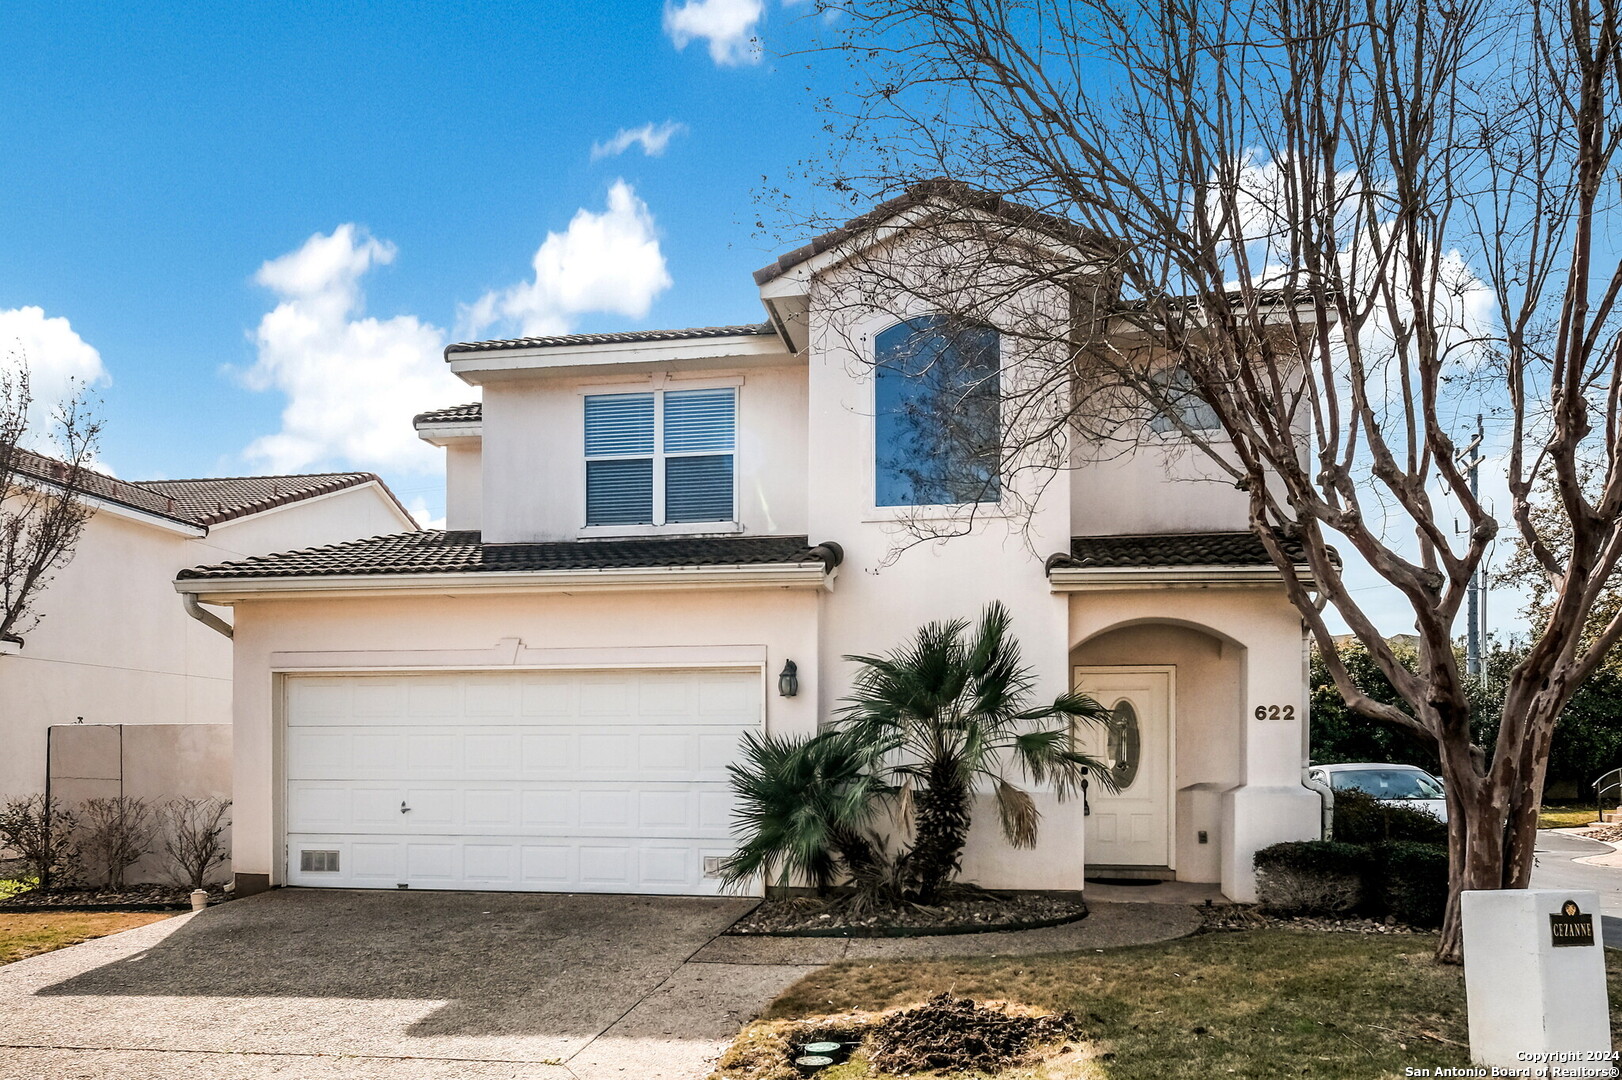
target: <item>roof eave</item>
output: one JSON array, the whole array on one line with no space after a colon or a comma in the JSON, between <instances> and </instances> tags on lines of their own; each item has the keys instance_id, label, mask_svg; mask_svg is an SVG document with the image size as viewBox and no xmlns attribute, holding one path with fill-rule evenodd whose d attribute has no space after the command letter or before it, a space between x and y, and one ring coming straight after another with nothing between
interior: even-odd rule
<instances>
[{"instance_id":1,"label":"roof eave","mask_svg":"<svg viewBox=\"0 0 1622 1080\"><path fill-rule=\"evenodd\" d=\"M1061 564L1053 567L1048 574L1051 591L1055 593L1144 590L1168 587L1194 589L1274 588L1282 586L1284 577L1275 566L1240 565L1117 567L1066 566ZM1309 568L1302 566L1297 569L1298 579L1309 588L1315 587Z\"/></svg>"},{"instance_id":2,"label":"roof eave","mask_svg":"<svg viewBox=\"0 0 1622 1080\"><path fill-rule=\"evenodd\" d=\"M818 563L801 563L572 570L423 573L284 575L257 577L181 578L174 583L177 592L195 595L217 604L229 604L244 600L287 598L315 595L337 597L598 591L628 591L706 589L830 589L837 574Z\"/></svg>"}]
</instances>

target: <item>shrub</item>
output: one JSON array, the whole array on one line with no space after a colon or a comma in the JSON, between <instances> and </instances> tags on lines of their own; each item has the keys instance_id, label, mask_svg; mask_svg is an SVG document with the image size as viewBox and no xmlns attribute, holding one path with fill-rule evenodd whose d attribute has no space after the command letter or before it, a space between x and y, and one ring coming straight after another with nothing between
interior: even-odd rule
<instances>
[{"instance_id":1,"label":"shrub","mask_svg":"<svg viewBox=\"0 0 1622 1080\"><path fill-rule=\"evenodd\" d=\"M1254 860L1260 904L1264 909L1279 914L1312 914L1340 916L1355 910L1364 901L1370 860L1367 849L1358 845L1335 841L1301 841L1276 844L1257 852Z\"/></svg>"},{"instance_id":2,"label":"shrub","mask_svg":"<svg viewBox=\"0 0 1622 1080\"><path fill-rule=\"evenodd\" d=\"M176 882L193 890L205 888L210 873L230 857L224 841L224 834L230 823L228 815L231 800L216 798L193 798L175 797L159 808L158 815L164 831L163 846Z\"/></svg>"},{"instance_id":3,"label":"shrub","mask_svg":"<svg viewBox=\"0 0 1622 1080\"><path fill-rule=\"evenodd\" d=\"M116 891L125 888L125 871L151 850L157 825L150 804L142 798L119 796L88 800L82 805L80 843L87 873L92 875L92 882Z\"/></svg>"},{"instance_id":4,"label":"shrub","mask_svg":"<svg viewBox=\"0 0 1622 1080\"><path fill-rule=\"evenodd\" d=\"M43 794L9 800L0 806L0 847L12 850L43 889L50 886L52 879L71 877L79 853L74 836L78 825L77 817L53 798L48 801Z\"/></svg>"},{"instance_id":5,"label":"shrub","mask_svg":"<svg viewBox=\"0 0 1622 1080\"><path fill-rule=\"evenodd\" d=\"M1400 921L1414 926L1429 927L1439 926L1444 918L1448 895L1448 854L1446 846L1410 841L1393 841L1376 847L1374 855L1378 868L1378 893L1383 909Z\"/></svg>"},{"instance_id":6,"label":"shrub","mask_svg":"<svg viewBox=\"0 0 1622 1080\"><path fill-rule=\"evenodd\" d=\"M1428 811L1379 800L1362 790L1335 790L1332 821L1334 841L1355 844L1375 844L1390 841L1412 841L1424 843L1447 843L1447 825Z\"/></svg>"}]
</instances>

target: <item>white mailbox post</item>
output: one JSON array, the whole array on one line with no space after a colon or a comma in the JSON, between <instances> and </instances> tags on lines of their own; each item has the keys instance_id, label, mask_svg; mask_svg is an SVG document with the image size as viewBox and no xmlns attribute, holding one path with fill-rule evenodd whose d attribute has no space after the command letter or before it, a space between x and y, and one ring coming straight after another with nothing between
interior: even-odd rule
<instances>
[{"instance_id":1,"label":"white mailbox post","mask_svg":"<svg viewBox=\"0 0 1622 1080\"><path fill-rule=\"evenodd\" d=\"M1522 1075L1552 1075L1535 1071L1539 1065L1590 1068L1595 1072L1575 1072L1570 1075L1608 1075L1612 1047L1598 894L1589 891L1503 890L1463 892L1461 900L1470 1046L1474 1063L1528 1071Z\"/></svg>"}]
</instances>

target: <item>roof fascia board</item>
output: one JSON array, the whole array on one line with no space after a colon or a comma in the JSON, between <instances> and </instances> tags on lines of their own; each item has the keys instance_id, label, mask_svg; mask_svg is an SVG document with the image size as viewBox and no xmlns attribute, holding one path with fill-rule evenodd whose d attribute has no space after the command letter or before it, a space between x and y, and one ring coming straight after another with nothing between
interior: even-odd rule
<instances>
[{"instance_id":1,"label":"roof fascia board","mask_svg":"<svg viewBox=\"0 0 1622 1080\"><path fill-rule=\"evenodd\" d=\"M444 446L449 442L461 440L482 440L482 422L456 422L454 423L426 423L417 425L416 429L419 439L437 446Z\"/></svg>"},{"instance_id":2,"label":"roof fascia board","mask_svg":"<svg viewBox=\"0 0 1622 1080\"><path fill-rule=\"evenodd\" d=\"M275 513L309 505L368 488L373 489L384 503L388 506L395 517L414 531L420 531L421 526L404 511L396 500L390 497L375 479L362 483L283 503L239 516L230 518L214 523L213 529L219 530L247 522L251 522Z\"/></svg>"},{"instance_id":3,"label":"roof fascia board","mask_svg":"<svg viewBox=\"0 0 1622 1080\"><path fill-rule=\"evenodd\" d=\"M1053 568L1049 574L1050 588L1053 593L1155 589L1169 587L1202 589L1274 587L1282 584L1284 578L1274 566L1130 567L1061 567ZM1303 583L1309 587L1315 587L1310 575L1303 566L1298 573Z\"/></svg>"},{"instance_id":4,"label":"roof fascia board","mask_svg":"<svg viewBox=\"0 0 1622 1080\"><path fill-rule=\"evenodd\" d=\"M671 590L727 588L736 589L830 588L835 575L819 564L751 564L681 568L635 568L594 570L330 575L213 579L181 579L174 582L177 592L206 597L210 603L228 604L250 599L298 597L302 595L341 596L426 595L532 592Z\"/></svg>"},{"instance_id":5,"label":"roof fascia board","mask_svg":"<svg viewBox=\"0 0 1622 1080\"><path fill-rule=\"evenodd\" d=\"M509 373L529 375L557 372L566 374L577 368L724 358L741 360L787 358L782 341L775 335L753 334L643 342L620 342L590 345L503 349L451 354L447 361L452 372L476 386L482 381L476 376Z\"/></svg>"},{"instance_id":6,"label":"roof fascia board","mask_svg":"<svg viewBox=\"0 0 1622 1080\"><path fill-rule=\"evenodd\" d=\"M200 538L208 535L208 527L138 509L81 491L78 496L97 512L148 525L179 535L191 538Z\"/></svg>"},{"instance_id":7,"label":"roof fascia board","mask_svg":"<svg viewBox=\"0 0 1622 1080\"><path fill-rule=\"evenodd\" d=\"M790 268L759 287L762 301L808 295L811 281L819 275L853 258L862 251L889 243L904 236L944 209L959 212L959 220L1008 224L1006 219L977 208L966 208L936 198L902 209L891 217L867 227L835 245ZM1052 236L1030 228L1021 228L1009 234L1008 240L1051 251L1059 258L1080 261L1087 257L1087 252L1076 245L1057 240Z\"/></svg>"}]
</instances>

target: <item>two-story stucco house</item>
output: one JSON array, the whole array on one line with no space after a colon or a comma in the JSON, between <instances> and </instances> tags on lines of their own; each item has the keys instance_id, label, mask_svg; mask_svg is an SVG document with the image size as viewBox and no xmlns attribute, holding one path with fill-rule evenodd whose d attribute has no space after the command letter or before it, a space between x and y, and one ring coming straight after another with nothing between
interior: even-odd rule
<instances>
[{"instance_id":1,"label":"two-story stucco house","mask_svg":"<svg viewBox=\"0 0 1622 1080\"><path fill-rule=\"evenodd\" d=\"M929 619L972 618L993 598L1006 604L1043 698L1078 684L1117 710L1113 739L1082 731L1114 760L1124 790L1063 804L1038 796L1044 818L1035 850L1012 851L984 813L965 856L965 879L1003 888L1077 889L1097 869L1215 883L1235 899L1253 899L1252 853L1269 843L1318 835L1319 796L1302 786L1307 731L1303 631L1231 485L1172 482L1161 454L1057 470L1030 491L1029 514L999 513L1004 497L1029 479L971 460L907 427L931 379L915 377L917 357L949 358L935 369L961 384L966 425L998 425L998 399L972 390L1017 377L1021 349L989 329L969 343L942 340L934 313L821 305L822 288L883 220L878 213L788 255L755 276L770 319L758 325L544 337L450 345L449 369L482 392L482 403L417 416L419 436L447 450L449 530L398 535L184 571L176 587L203 603L235 608L235 877L245 891L275 885L713 894L715 858L731 851L727 771L743 732L811 733L836 710L853 670L843 655L890 650ZM909 546L907 521L979 504L965 536Z\"/></svg>"},{"instance_id":2,"label":"two-story stucco house","mask_svg":"<svg viewBox=\"0 0 1622 1080\"><path fill-rule=\"evenodd\" d=\"M229 642L174 602L174 575L187 566L416 528L410 516L377 476L365 472L144 481L129 481L92 471L84 476L81 497L92 511L72 556L33 602L39 623L0 650L0 798L23 797L46 789L48 760L59 777L72 777L52 794L69 802L92 795L229 795L233 656ZM19 481L48 486L60 478L64 465L36 454L21 451L16 465Z\"/></svg>"}]
</instances>

